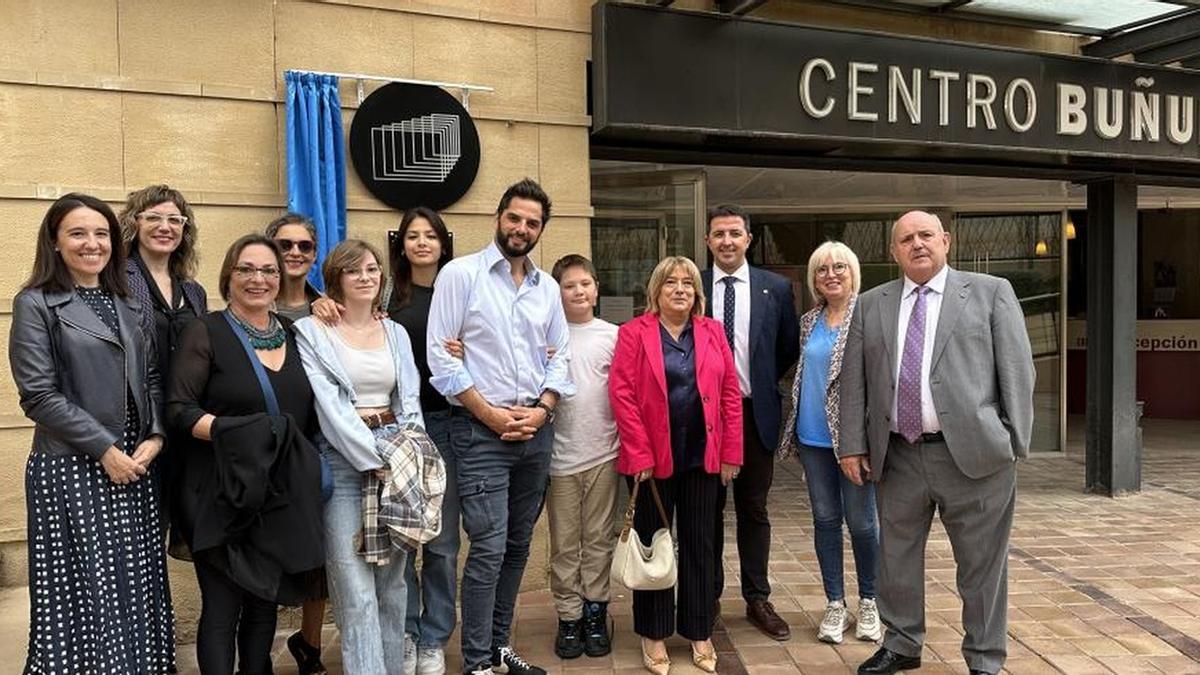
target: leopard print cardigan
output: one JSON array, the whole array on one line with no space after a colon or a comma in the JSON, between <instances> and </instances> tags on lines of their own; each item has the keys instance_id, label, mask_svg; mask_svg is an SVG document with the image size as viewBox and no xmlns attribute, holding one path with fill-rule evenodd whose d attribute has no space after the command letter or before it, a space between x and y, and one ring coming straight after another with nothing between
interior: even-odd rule
<instances>
[{"instance_id":1,"label":"leopard print cardigan","mask_svg":"<svg viewBox=\"0 0 1200 675\"><path fill-rule=\"evenodd\" d=\"M857 302L857 293L850 298L845 315L839 328L832 353L825 405L825 411L829 426L835 455L839 448L840 422L840 375L847 337ZM798 444L795 427L804 363L803 355L807 341L826 304L822 303L804 314L800 319L800 332L799 336L800 356L791 390L791 408L780 435L780 442L776 452L777 459L784 459L798 451Z\"/></svg>"}]
</instances>

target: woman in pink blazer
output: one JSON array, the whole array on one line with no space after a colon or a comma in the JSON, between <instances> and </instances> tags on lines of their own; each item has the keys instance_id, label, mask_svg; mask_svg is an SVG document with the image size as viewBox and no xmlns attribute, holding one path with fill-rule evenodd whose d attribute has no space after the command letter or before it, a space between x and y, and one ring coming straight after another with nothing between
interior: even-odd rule
<instances>
[{"instance_id":1,"label":"woman in pink blazer","mask_svg":"<svg viewBox=\"0 0 1200 675\"><path fill-rule=\"evenodd\" d=\"M698 268L686 257L668 257L656 265L647 287L647 313L620 326L609 382L611 403L621 442L617 470L637 481L656 480L668 519L676 512L687 515L676 519L679 543L678 604L675 589L633 592L635 632L642 636L643 662L648 671L665 675L670 667L664 640L675 632L692 641L693 663L707 672L716 672L716 655L710 640L715 618L717 574L720 564L715 543L719 532L717 508L719 489L735 476L742 463L742 402L733 357L721 323L704 317L704 297ZM648 489L639 490L634 527L645 544L663 524Z\"/></svg>"}]
</instances>

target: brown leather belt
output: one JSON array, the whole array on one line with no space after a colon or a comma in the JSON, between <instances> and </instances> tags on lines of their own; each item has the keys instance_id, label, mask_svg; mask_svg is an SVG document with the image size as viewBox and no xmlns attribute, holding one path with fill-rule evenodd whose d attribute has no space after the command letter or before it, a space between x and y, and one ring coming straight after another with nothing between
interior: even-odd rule
<instances>
[{"instance_id":1,"label":"brown leather belt","mask_svg":"<svg viewBox=\"0 0 1200 675\"><path fill-rule=\"evenodd\" d=\"M386 411L360 417L369 429L375 429L390 424L396 423L397 419L392 411Z\"/></svg>"}]
</instances>

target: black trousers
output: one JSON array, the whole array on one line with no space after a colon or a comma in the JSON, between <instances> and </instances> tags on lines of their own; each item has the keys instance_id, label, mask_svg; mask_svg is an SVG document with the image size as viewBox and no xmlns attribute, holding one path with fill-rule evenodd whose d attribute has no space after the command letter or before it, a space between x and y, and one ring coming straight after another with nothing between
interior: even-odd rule
<instances>
[{"instance_id":1,"label":"black trousers","mask_svg":"<svg viewBox=\"0 0 1200 675\"><path fill-rule=\"evenodd\" d=\"M196 643L198 665L202 675L233 675L235 655L240 656L238 674L243 675L269 675L273 673L270 655L276 627L276 604L253 595L239 587L220 569L201 560L195 560L195 567L202 603Z\"/></svg>"},{"instance_id":2,"label":"black trousers","mask_svg":"<svg viewBox=\"0 0 1200 675\"><path fill-rule=\"evenodd\" d=\"M706 473L702 468L675 474L667 479L657 480L658 490L668 518L675 521L678 544L678 572L676 588L657 591L633 591L634 628L637 634L648 639L662 640L676 633L689 640L698 641L710 638L715 621L716 581L720 565L715 539L717 516L716 505L720 484L720 475ZM644 544L649 545L654 532L664 526L652 498L650 487L647 483L639 488L634 527Z\"/></svg>"},{"instance_id":3,"label":"black trousers","mask_svg":"<svg viewBox=\"0 0 1200 675\"><path fill-rule=\"evenodd\" d=\"M771 529L767 507L767 498L773 479L775 465L774 449L763 448L754 416L751 398L743 400L743 423L744 459L738 477L732 481L737 528L736 533L739 558L742 596L747 602L768 599L771 591L768 576L768 565L770 554ZM724 546L724 533L723 514L726 504L727 488L722 487L718 499L717 545L718 559L722 559ZM724 574L722 568L717 579L718 599L724 588Z\"/></svg>"}]
</instances>

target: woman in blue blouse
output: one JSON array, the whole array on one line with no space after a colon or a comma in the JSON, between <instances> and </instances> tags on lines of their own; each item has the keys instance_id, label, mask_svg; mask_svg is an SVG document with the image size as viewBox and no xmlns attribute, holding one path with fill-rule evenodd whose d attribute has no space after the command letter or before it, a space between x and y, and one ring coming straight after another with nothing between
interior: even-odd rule
<instances>
[{"instance_id":1,"label":"woman in blue blouse","mask_svg":"<svg viewBox=\"0 0 1200 675\"><path fill-rule=\"evenodd\" d=\"M843 577L843 520L850 531L858 583L859 613L855 634L858 639L876 641L881 638L881 625L875 602L879 534L874 483L853 484L840 471L838 457L838 420L841 362L861 279L858 259L850 248L839 242L825 242L812 253L807 270L807 283L816 306L800 318L800 360L792 390L792 410L781 441L780 456L796 453L804 466L815 530L814 542L828 604L818 632L818 640L839 644L851 622L845 600Z\"/></svg>"}]
</instances>

